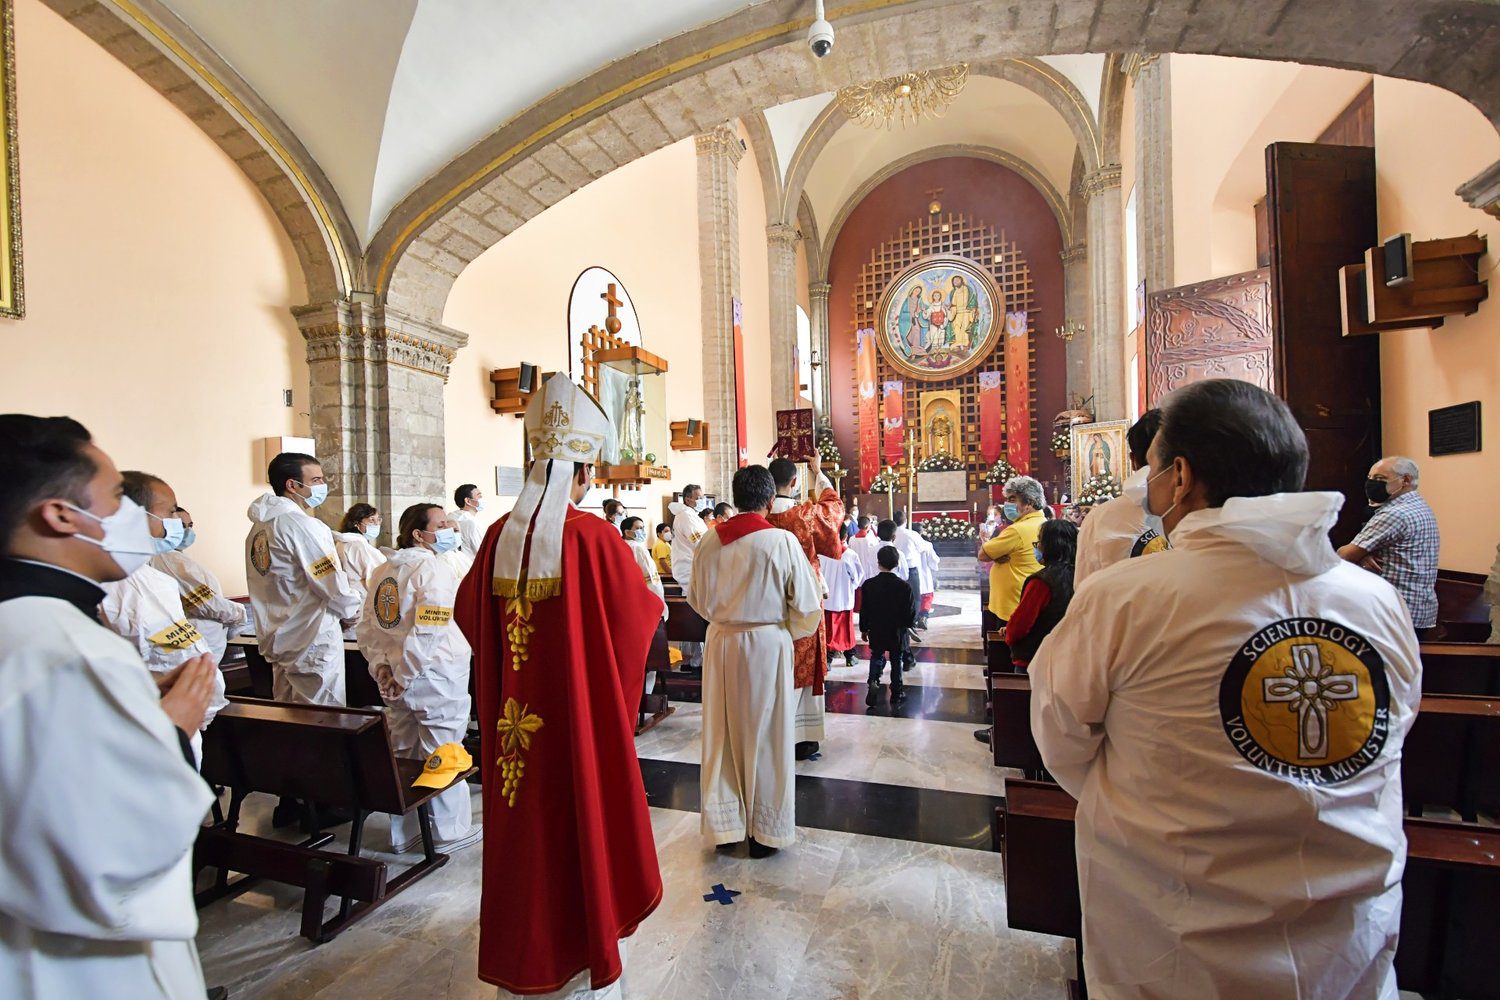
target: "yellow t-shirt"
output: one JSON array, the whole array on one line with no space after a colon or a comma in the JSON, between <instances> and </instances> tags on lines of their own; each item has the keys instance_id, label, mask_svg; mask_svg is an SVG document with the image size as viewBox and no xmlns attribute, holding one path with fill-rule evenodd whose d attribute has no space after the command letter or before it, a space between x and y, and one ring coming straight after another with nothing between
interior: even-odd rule
<instances>
[{"instance_id":1,"label":"yellow t-shirt","mask_svg":"<svg viewBox=\"0 0 1500 1000\"><path fill-rule=\"evenodd\" d=\"M651 554L657 565L658 572L663 576L671 576L671 545L658 537L653 544Z\"/></svg>"},{"instance_id":2,"label":"yellow t-shirt","mask_svg":"<svg viewBox=\"0 0 1500 1000\"><path fill-rule=\"evenodd\" d=\"M982 545L985 556L995 561L990 567L990 587L989 610L1000 619L1008 621L1018 605L1024 581L1042 568L1035 556L1034 547L1045 519L1039 510L1024 515ZM998 561L1008 556L1005 562Z\"/></svg>"}]
</instances>

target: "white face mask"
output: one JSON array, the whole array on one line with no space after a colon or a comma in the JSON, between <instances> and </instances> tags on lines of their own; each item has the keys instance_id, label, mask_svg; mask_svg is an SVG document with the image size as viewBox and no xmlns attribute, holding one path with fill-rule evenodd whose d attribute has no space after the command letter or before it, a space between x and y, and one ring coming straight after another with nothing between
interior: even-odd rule
<instances>
[{"instance_id":1,"label":"white face mask","mask_svg":"<svg viewBox=\"0 0 1500 1000\"><path fill-rule=\"evenodd\" d=\"M483 498L474 499L474 512L477 513L482 512L486 509L487 501Z\"/></svg>"},{"instance_id":2,"label":"white face mask","mask_svg":"<svg viewBox=\"0 0 1500 1000\"><path fill-rule=\"evenodd\" d=\"M432 548L435 553L442 554L451 552L457 549L459 545L459 541L455 528L440 528L431 533L433 537Z\"/></svg>"},{"instance_id":3,"label":"white face mask","mask_svg":"<svg viewBox=\"0 0 1500 1000\"><path fill-rule=\"evenodd\" d=\"M182 520L176 517L168 518L161 518L147 510L148 516L161 522L166 533L164 538L152 538L153 547L156 554L163 554L183 547L181 543L186 533L186 529Z\"/></svg>"},{"instance_id":4,"label":"white face mask","mask_svg":"<svg viewBox=\"0 0 1500 1000\"><path fill-rule=\"evenodd\" d=\"M310 485L298 483L299 486L309 489L310 495L301 499L310 510L319 506L327 499L329 488L326 483L319 483Z\"/></svg>"},{"instance_id":5,"label":"white face mask","mask_svg":"<svg viewBox=\"0 0 1500 1000\"><path fill-rule=\"evenodd\" d=\"M379 537L382 525L373 523L371 524L366 524L363 530L363 534L369 539L373 541Z\"/></svg>"},{"instance_id":6,"label":"white face mask","mask_svg":"<svg viewBox=\"0 0 1500 1000\"><path fill-rule=\"evenodd\" d=\"M1140 503L1144 516L1144 533L1154 531L1159 537L1166 538L1167 534L1163 522L1163 518L1174 510L1178 504L1175 503L1160 515L1153 514L1150 507L1149 490L1149 485L1162 475L1170 471L1170 466L1157 473L1148 477L1146 484L1147 489L1143 492Z\"/></svg>"},{"instance_id":7,"label":"white face mask","mask_svg":"<svg viewBox=\"0 0 1500 1000\"><path fill-rule=\"evenodd\" d=\"M74 538L93 544L105 550L127 576L147 563L155 551L155 539L151 536L146 510L127 497L122 497L119 509L108 517L101 517L70 503L74 510L98 522L104 529L105 534L102 540L76 533Z\"/></svg>"}]
</instances>

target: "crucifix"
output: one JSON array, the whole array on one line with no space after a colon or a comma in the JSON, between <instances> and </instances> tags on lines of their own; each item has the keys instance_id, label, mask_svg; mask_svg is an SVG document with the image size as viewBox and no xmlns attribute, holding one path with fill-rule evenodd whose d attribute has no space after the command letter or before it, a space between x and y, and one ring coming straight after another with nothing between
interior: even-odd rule
<instances>
[{"instance_id":1,"label":"crucifix","mask_svg":"<svg viewBox=\"0 0 1500 1000\"><path fill-rule=\"evenodd\" d=\"M942 211L942 206L939 197L943 192L944 188L937 188L926 191L930 199L928 208L929 214L936 215Z\"/></svg>"},{"instance_id":2,"label":"crucifix","mask_svg":"<svg viewBox=\"0 0 1500 1000\"><path fill-rule=\"evenodd\" d=\"M1358 678L1352 674L1334 674L1322 664L1318 646L1314 643L1302 643L1291 646L1292 663L1283 676L1266 678L1263 682L1263 698L1267 704L1284 703L1298 715L1298 757L1304 760L1317 760L1328 757L1328 714L1337 708L1336 702L1358 699Z\"/></svg>"},{"instance_id":3,"label":"crucifix","mask_svg":"<svg viewBox=\"0 0 1500 1000\"><path fill-rule=\"evenodd\" d=\"M621 330L622 322L617 315L617 309L625 303L617 295L617 285L611 282L607 286L607 291L599 296L607 303L608 313L605 322L605 330L612 335L617 335Z\"/></svg>"}]
</instances>

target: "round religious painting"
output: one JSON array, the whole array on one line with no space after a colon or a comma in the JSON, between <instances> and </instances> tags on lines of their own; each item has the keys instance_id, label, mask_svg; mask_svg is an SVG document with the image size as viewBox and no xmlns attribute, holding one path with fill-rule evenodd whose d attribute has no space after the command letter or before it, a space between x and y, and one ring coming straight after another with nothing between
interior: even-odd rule
<instances>
[{"instance_id":1,"label":"round religious painting","mask_svg":"<svg viewBox=\"0 0 1500 1000\"><path fill-rule=\"evenodd\" d=\"M1004 303L989 273L968 259L954 254L924 257L901 272L883 291L876 315L881 352L894 367L905 374L923 380L949 379L969 372L983 363L996 346L1004 314Z\"/></svg>"}]
</instances>

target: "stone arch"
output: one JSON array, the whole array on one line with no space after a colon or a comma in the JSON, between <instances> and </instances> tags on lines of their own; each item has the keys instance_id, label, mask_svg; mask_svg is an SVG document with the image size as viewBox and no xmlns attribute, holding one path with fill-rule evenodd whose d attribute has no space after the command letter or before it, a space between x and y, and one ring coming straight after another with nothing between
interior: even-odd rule
<instances>
[{"instance_id":1,"label":"stone arch","mask_svg":"<svg viewBox=\"0 0 1500 1000\"><path fill-rule=\"evenodd\" d=\"M815 215L810 202L804 193L799 201L795 220L802 237L802 243L810 281L823 280L818 276L825 273L824 262L824 245L820 237Z\"/></svg>"},{"instance_id":2,"label":"stone arch","mask_svg":"<svg viewBox=\"0 0 1500 1000\"><path fill-rule=\"evenodd\" d=\"M1117 53L1110 53L1106 57L1102 72L1099 102L1099 131L1101 146L1100 162L1114 164L1120 161L1120 146L1124 115L1125 77L1122 57Z\"/></svg>"},{"instance_id":3,"label":"stone arch","mask_svg":"<svg viewBox=\"0 0 1500 1000\"><path fill-rule=\"evenodd\" d=\"M809 59L802 36L809 18L786 19L788 4L758 4L621 60L530 108L486 137L400 202L366 252L371 281L393 306L436 319L457 274L490 244L592 179L663 146L758 110L865 80L967 60L971 65L1040 54L1090 52L1188 52L1319 63L1430 82L1458 93L1500 123L1500 29L1500 7L1478 0L1415 0L1409 3L1371 5L1360 0L1288 0L1273 10L1247 13L1240 0L1201 0L1194 4L1125 5L1096 2L1085 17L1070 0L1018 4L1004 0L865 0L854 7L830 10L841 41L832 58ZM983 29L944 35L946 24L976 25Z\"/></svg>"},{"instance_id":4,"label":"stone arch","mask_svg":"<svg viewBox=\"0 0 1500 1000\"><path fill-rule=\"evenodd\" d=\"M762 111L757 111L745 116L740 120L746 131L751 152L755 159L761 179L764 200L767 205L768 224L781 220L771 217L782 198L782 180L777 162L774 143L768 123Z\"/></svg>"},{"instance_id":5,"label":"stone arch","mask_svg":"<svg viewBox=\"0 0 1500 1000\"><path fill-rule=\"evenodd\" d=\"M850 214L881 183L912 166L933 160L951 157L971 157L998 164L1016 172L1039 192L1048 203L1058 224L1064 247L1069 246L1074 240L1067 201L1039 170L1023 159L1004 151L982 146L963 144L951 144L922 150L888 164L861 185L840 207L829 227L824 243L827 252L822 255L818 272L808 271L819 281L828 281L827 264L840 233Z\"/></svg>"},{"instance_id":6,"label":"stone arch","mask_svg":"<svg viewBox=\"0 0 1500 1000\"><path fill-rule=\"evenodd\" d=\"M339 299L365 286L358 240L346 212L330 182L295 135L229 64L162 4L150 0L120 5L93 0L42 0L45 4L123 63L203 130L235 163L259 190L294 246L312 302Z\"/></svg>"}]
</instances>

